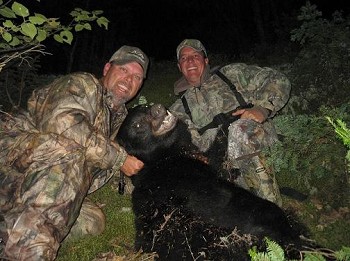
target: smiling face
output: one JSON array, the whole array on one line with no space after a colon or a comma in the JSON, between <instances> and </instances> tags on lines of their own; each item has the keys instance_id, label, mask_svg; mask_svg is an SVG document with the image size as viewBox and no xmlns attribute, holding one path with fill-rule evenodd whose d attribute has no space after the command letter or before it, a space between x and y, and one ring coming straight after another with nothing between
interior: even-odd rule
<instances>
[{"instance_id":1,"label":"smiling face","mask_svg":"<svg viewBox=\"0 0 350 261\"><path fill-rule=\"evenodd\" d=\"M185 47L181 49L179 56L178 66L180 70L190 85L195 86L199 86L200 84L200 80L205 68L208 63L208 58L205 58L202 52L199 52L194 49L190 47Z\"/></svg>"},{"instance_id":2,"label":"smiling face","mask_svg":"<svg viewBox=\"0 0 350 261\"><path fill-rule=\"evenodd\" d=\"M143 70L140 64L136 62L132 62L121 65L117 65L112 62L105 64L103 72L103 76L101 80L103 85L107 92L107 96L109 96L112 101L112 109L116 110L123 104L135 97L135 96L140 89L142 85L143 81Z\"/></svg>"}]
</instances>

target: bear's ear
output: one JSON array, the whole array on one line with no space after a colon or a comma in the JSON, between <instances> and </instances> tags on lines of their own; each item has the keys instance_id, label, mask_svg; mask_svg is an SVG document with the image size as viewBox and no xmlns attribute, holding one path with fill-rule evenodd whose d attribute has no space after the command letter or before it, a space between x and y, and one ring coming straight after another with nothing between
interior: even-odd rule
<instances>
[{"instance_id":1,"label":"bear's ear","mask_svg":"<svg viewBox=\"0 0 350 261\"><path fill-rule=\"evenodd\" d=\"M150 108L148 106L140 105L135 107L128 110L128 114L127 116L121 125L119 129L116 137L116 141L127 150L128 153L132 153L136 148L141 146L142 141L148 139L148 133L150 133L150 124L148 121Z\"/></svg>"}]
</instances>

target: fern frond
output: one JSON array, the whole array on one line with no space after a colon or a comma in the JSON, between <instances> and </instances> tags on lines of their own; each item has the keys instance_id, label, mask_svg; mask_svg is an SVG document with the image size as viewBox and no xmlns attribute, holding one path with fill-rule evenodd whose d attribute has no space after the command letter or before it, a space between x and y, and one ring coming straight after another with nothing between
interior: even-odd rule
<instances>
[{"instance_id":1,"label":"fern frond","mask_svg":"<svg viewBox=\"0 0 350 261\"><path fill-rule=\"evenodd\" d=\"M270 261L281 261L285 260L284 251L280 245L274 241L269 239L270 238L265 238L265 240L267 244L267 252Z\"/></svg>"}]
</instances>

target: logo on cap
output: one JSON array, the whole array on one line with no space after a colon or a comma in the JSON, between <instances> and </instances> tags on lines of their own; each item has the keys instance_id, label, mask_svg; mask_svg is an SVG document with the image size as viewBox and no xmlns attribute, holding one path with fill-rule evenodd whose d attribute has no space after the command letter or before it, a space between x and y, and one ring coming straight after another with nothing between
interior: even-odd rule
<instances>
[{"instance_id":1,"label":"logo on cap","mask_svg":"<svg viewBox=\"0 0 350 261\"><path fill-rule=\"evenodd\" d=\"M137 58L138 58L143 62L145 62L145 58L144 55L136 50L132 50L134 51L128 52L131 54L137 56Z\"/></svg>"},{"instance_id":2,"label":"logo on cap","mask_svg":"<svg viewBox=\"0 0 350 261\"><path fill-rule=\"evenodd\" d=\"M123 64L134 61L140 64L142 67L144 71L144 79L146 76L146 74L148 66L149 61L147 56L138 48L137 47L129 46L124 45L113 54L109 61L109 62L120 63L118 64Z\"/></svg>"}]
</instances>

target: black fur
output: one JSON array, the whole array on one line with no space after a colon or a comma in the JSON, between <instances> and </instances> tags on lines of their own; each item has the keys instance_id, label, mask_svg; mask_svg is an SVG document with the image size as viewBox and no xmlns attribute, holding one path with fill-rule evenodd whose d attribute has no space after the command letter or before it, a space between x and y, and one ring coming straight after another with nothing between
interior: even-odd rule
<instances>
[{"instance_id":1,"label":"black fur","mask_svg":"<svg viewBox=\"0 0 350 261\"><path fill-rule=\"evenodd\" d=\"M134 155L144 161L145 167L140 173L132 178L135 188L132 195L133 210L135 214L136 234L136 250L141 249L146 252L157 252L160 260L249 260L248 250L256 244L260 250L264 247L263 238L268 237L277 242L287 249L293 249L293 244L299 246L303 244L299 238L299 232L291 225L286 214L277 205L256 196L247 191L217 177L216 173L204 163L192 156L193 146L190 141L190 136L184 123L179 120L173 129L162 135L158 136L154 135L154 131L160 126L166 114L165 108L159 104L151 107L139 107L132 109L120 129L117 138L119 143L125 147L129 154ZM299 254L298 250L289 252Z\"/></svg>"}]
</instances>

